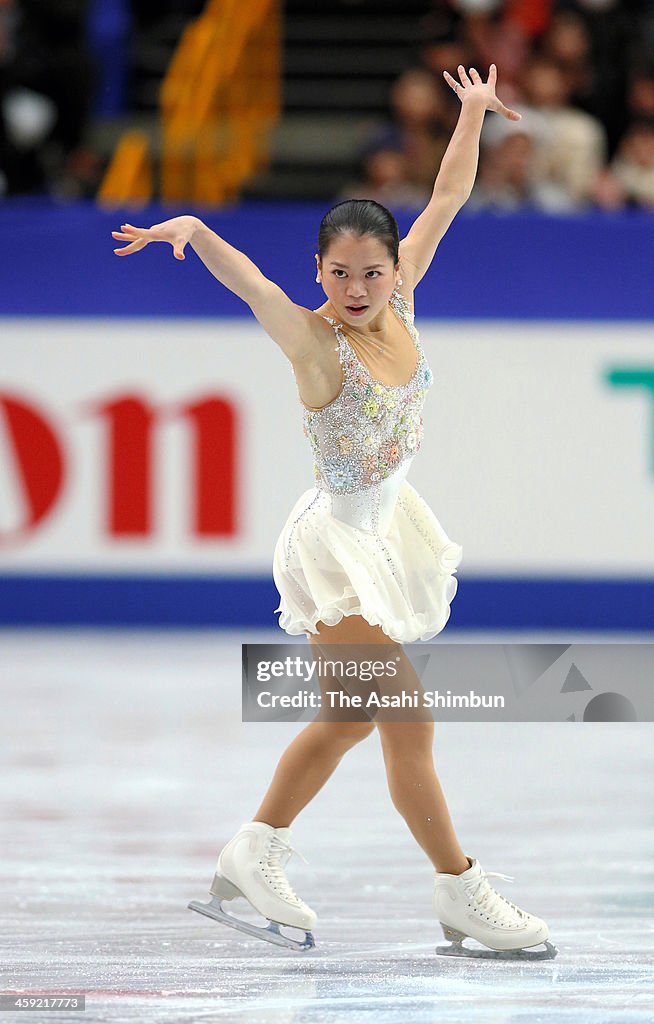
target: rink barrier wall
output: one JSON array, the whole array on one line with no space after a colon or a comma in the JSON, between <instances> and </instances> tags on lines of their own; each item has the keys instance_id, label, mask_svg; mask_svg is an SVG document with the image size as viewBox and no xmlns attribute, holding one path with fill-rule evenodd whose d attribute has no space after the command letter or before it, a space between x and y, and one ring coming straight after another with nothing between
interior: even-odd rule
<instances>
[{"instance_id":1,"label":"rink barrier wall","mask_svg":"<svg viewBox=\"0 0 654 1024\"><path fill-rule=\"evenodd\" d=\"M40 576L18 575L0 577L0 626L180 628L274 629L279 617L270 612L279 604L278 592L268 576L96 576ZM446 628L447 634L461 630L555 630L649 632L654 628L654 580L606 579L466 577L459 587ZM280 641L287 634L279 630Z\"/></svg>"},{"instance_id":2,"label":"rink barrier wall","mask_svg":"<svg viewBox=\"0 0 654 1024\"><path fill-rule=\"evenodd\" d=\"M89 203L63 205L36 200L14 200L0 204L0 228L12 244L0 277L0 315L61 316L169 316L173 317L252 316L246 304L215 281L189 246L185 262L174 259L170 245L158 244L128 258L114 256L113 248L121 245L110 236L124 222L149 225L182 213L194 213L248 256L297 302L315 309L325 298L316 282L314 257L319 222L331 203L282 204L250 203L216 213L152 206L139 211L104 212ZM418 315L429 318L654 319L654 295L648 258L654 247L654 216L641 211L582 213L553 216L529 211L510 213L467 212L463 207L440 244L432 268L419 287ZM401 235L406 234L417 212L396 211Z\"/></svg>"}]
</instances>

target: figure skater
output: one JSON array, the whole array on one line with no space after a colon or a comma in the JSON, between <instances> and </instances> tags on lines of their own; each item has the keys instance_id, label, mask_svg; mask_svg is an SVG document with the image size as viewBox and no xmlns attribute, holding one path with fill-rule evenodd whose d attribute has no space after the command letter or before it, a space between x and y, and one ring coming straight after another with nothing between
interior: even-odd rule
<instances>
[{"instance_id":1,"label":"figure skater","mask_svg":"<svg viewBox=\"0 0 654 1024\"><path fill-rule=\"evenodd\" d=\"M315 311L297 305L244 255L192 216L177 217L147 229L126 224L112 237L129 243L114 252L124 257L155 241L169 242L178 260L189 243L213 275L244 301L291 362L304 412L304 429L313 450L315 484L294 505L275 548L272 573L281 597L279 625L290 635L306 635L317 654L331 643L368 650L377 643L399 660L402 689L420 689L418 678L401 645L437 636L448 620L463 549L450 540L434 514L405 478L422 441L422 405L433 378L413 322L413 292L430 266L439 242L472 190L477 168L480 133L486 109L518 121L522 115L504 106L495 94L497 68L491 64L486 84L475 69L458 66L459 83L445 71L443 75L462 103L459 119L439 170L430 201L401 243L393 214L372 200L342 201L325 215L320 227L316 267L327 301ZM240 930L297 950L312 948L316 914L293 890L284 869L294 850L290 843L290 824L327 781L349 749L378 729L392 801L435 868L434 907L448 944L437 949L449 955L539 959L556 956L546 923L514 906L488 883L489 873L460 847L433 763L434 718L424 714L402 721L323 717L322 713L304 728L285 751L253 820L245 823L220 852L211 888L211 903L191 902L189 907ZM263 929L226 912L221 903L242 896L270 923ZM305 930L302 941L280 932L280 925ZM466 936L483 944L481 949L463 946Z\"/></svg>"}]
</instances>

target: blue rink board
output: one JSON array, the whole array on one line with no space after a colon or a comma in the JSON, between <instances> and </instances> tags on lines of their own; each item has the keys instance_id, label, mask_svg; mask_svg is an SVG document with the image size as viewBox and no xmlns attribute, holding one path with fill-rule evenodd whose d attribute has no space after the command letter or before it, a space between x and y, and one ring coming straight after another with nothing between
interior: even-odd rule
<instances>
[{"instance_id":1,"label":"blue rink board","mask_svg":"<svg viewBox=\"0 0 654 1024\"><path fill-rule=\"evenodd\" d=\"M0 577L0 626L82 626L275 628L279 620L273 611L280 603L277 590L269 577L221 576L52 576L7 575ZM499 578L461 577L446 629L530 630L649 631L654 630L654 580L514 577Z\"/></svg>"},{"instance_id":2,"label":"blue rink board","mask_svg":"<svg viewBox=\"0 0 654 1024\"><path fill-rule=\"evenodd\" d=\"M639 210L553 215L527 211L509 214L469 212L462 208L439 246L433 266L416 291L417 317L508 319L654 320L654 290L651 286L651 254L654 249L654 215ZM16 200L0 203L0 229L10 245L5 254L0 281L0 316L163 316L190 317L253 316L246 305L214 279L189 247L184 263L173 258L171 246L157 243L130 257L114 256L111 232L125 221L148 226L188 210L153 206L139 212L120 210L111 215L89 203L62 205L40 200ZM245 253L295 301L314 309L325 299L321 287L316 284L314 256L319 223L330 204L291 204L249 203L219 212L196 212L208 225ZM416 214L398 213L401 236L407 232Z\"/></svg>"}]
</instances>

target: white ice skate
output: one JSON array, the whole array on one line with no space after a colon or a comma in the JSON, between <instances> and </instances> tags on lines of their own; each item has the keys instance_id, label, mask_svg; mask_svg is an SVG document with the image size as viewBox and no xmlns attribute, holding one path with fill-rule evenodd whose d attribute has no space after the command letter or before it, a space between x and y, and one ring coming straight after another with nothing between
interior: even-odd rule
<instances>
[{"instance_id":1,"label":"white ice skate","mask_svg":"<svg viewBox=\"0 0 654 1024\"><path fill-rule=\"evenodd\" d=\"M491 876L513 881L512 877L495 872L484 872L477 859L469 858L472 866L460 875L435 872L434 906L445 937L451 944L436 947L436 952L442 955L502 959L553 959L559 951L548 941L549 929L544 921L523 911L497 892L486 880ZM489 948L480 949L463 945L466 937L476 940ZM530 948L542 945L546 948L537 950Z\"/></svg>"},{"instance_id":2,"label":"white ice skate","mask_svg":"<svg viewBox=\"0 0 654 1024\"><path fill-rule=\"evenodd\" d=\"M304 857L290 846L290 827L273 828L265 822L246 822L220 853L210 891L213 899L208 903L193 901L188 904L189 908L243 932L292 949L304 951L315 946L312 931L318 916L296 895L284 873L284 867L294 851L306 862ZM268 919L270 923L267 927L257 926L225 912L221 901L234 899L243 896L256 911ZM305 938L301 941L280 933L280 925L298 928L305 931Z\"/></svg>"}]
</instances>

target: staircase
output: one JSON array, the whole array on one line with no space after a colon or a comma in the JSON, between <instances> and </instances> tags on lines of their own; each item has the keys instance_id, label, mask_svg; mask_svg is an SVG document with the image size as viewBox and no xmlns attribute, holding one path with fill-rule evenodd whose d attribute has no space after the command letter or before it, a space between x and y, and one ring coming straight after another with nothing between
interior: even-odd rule
<instances>
[{"instance_id":1,"label":"staircase","mask_svg":"<svg viewBox=\"0 0 654 1024\"><path fill-rule=\"evenodd\" d=\"M161 83L183 31L191 20L200 15L205 6L205 0L184 0L184 3L163 5L163 9L158 13L155 7L149 17L136 22L132 39L129 99L129 110L156 116Z\"/></svg>"},{"instance_id":2,"label":"staircase","mask_svg":"<svg viewBox=\"0 0 654 1024\"><path fill-rule=\"evenodd\" d=\"M387 119L389 88L401 71L417 62L417 50L420 39L420 20L430 7L429 0L332 0L328 5L315 0L287 0L284 5L283 116L273 133L270 168L248 180L242 194L244 198L330 200L358 170L357 154L370 133Z\"/></svg>"}]
</instances>

